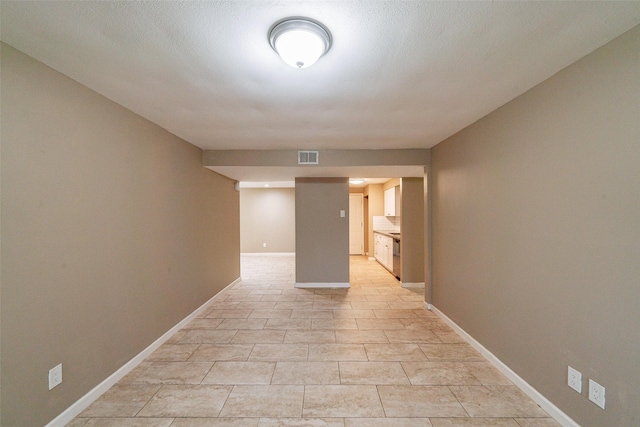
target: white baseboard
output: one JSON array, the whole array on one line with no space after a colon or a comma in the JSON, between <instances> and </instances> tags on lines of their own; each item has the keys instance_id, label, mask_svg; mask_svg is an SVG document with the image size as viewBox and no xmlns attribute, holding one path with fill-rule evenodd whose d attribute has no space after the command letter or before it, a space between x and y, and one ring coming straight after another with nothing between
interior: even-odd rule
<instances>
[{"instance_id":1,"label":"white baseboard","mask_svg":"<svg viewBox=\"0 0 640 427\"><path fill-rule=\"evenodd\" d=\"M296 282L294 286L297 288L350 288L350 283L346 282L347 283L337 282L326 282L328 283L320 282Z\"/></svg>"},{"instance_id":2,"label":"white baseboard","mask_svg":"<svg viewBox=\"0 0 640 427\"><path fill-rule=\"evenodd\" d=\"M177 332L200 314L212 302L227 289L238 283L242 279L238 278L231 283L186 317L116 371L78 400L46 425L45 427L63 427L83 411L110 388L147 358L151 354L172 337Z\"/></svg>"},{"instance_id":3,"label":"white baseboard","mask_svg":"<svg viewBox=\"0 0 640 427\"><path fill-rule=\"evenodd\" d=\"M523 379L492 353L433 305L425 303L426 308L434 312L481 354L494 366L520 389L539 405L554 419L564 427L580 427L578 424Z\"/></svg>"},{"instance_id":4,"label":"white baseboard","mask_svg":"<svg viewBox=\"0 0 640 427\"><path fill-rule=\"evenodd\" d=\"M404 288L423 288L425 287L425 283L423 282L414 282L416 283L408 282L401 282L401 286Z\"/></svg>"}]
</instances>

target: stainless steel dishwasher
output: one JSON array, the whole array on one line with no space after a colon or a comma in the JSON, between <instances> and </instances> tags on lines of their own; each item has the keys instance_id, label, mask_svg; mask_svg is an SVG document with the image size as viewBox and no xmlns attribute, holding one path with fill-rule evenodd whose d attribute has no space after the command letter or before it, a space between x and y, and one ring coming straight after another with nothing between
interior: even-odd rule
<instances>
[{"instance_id":1,"label":"stainless steel dishwasher","mask_svg":"<svg viewBox=\"0 0 640 427\"><path fill-rule=\"evenodd\" d=\"M393 240L393 273L398 280L401 280L401 261L400 240L399 236L395 237L394 235Z\"/></svg>"}]
</instances>

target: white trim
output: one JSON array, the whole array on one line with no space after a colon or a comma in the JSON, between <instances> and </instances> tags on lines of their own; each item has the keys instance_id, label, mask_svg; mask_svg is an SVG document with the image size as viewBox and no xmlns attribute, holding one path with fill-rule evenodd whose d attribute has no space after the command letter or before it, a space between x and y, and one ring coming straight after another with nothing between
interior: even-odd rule
<instances>
[{"instance_id":1,"label":"white trim","mask_svg":"<svg viewBox=\"0 0 640 427\"><path fill-rule=\"evenodd\" d=\"M438 309L430 304L425 303L428 309L434 312L472 346L479 352L493 365L522 391L526 394L539 405L553 418L564 427L581 427L567 415L522 378L481 344Z\"/></svg>"},{"instance_id":2,"label":"white trim","mask_svg":"<svg viewBox=\"0 0 640 427\"><path fill-rule=\"evenodd\" d=\"M350 283L346 282L347 283L337 282L295 282L295 288L350 288Z\"/></svg>"},{"instance_id":3,"label":"white trim","mask_svg":"<svg viewBox=\"0 0 640 427\"><path fill-rule=\"evenodd\" d=\"M238 283L242 279L238 278L223 289L165 333L108 377L75 402L46 425L45 427L63 427L83 411L110 388L147 358L151 354L172 337L177 332L185 326L205 309L212 302L227 289Z\"/></svg>"},{"instance_id":4,"label":"white trim","mask_svg":"<svg viewBox=\"0 0 640 427\"><path fill-rule=\"evenodd\" d=\"M423 288L425 287L425 283L423 282L401 282L401 287L406 288Z\"/></svg>"}]
</instances>

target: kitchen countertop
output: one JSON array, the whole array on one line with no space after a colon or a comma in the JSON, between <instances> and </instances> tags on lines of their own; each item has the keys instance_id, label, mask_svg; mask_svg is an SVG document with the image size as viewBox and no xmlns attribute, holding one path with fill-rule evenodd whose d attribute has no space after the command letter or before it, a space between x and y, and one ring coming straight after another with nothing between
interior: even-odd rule
<instances>
[{"instance_id":1,"label":"kitchen countertop","mask_svg":"<svg viewBox=\"0 0 640 427\"><path fill-rule=\"evenodd\" d=\"M401 238L401 234L399 233L392 233L381 231L375 231L374 229L374 233L376 233L390 237L396 239L400 240Z\"/></svg>"}]
</instances>

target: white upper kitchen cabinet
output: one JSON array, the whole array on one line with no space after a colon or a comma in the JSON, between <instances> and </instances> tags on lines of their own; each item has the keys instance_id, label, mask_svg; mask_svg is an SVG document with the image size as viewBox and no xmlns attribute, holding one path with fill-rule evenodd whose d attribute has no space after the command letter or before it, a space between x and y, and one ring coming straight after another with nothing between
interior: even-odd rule
<instances>
[{"instance_id":1,"label":"white upper kitchen cabinet","mask_svg":"<svg viewBox=\"0 0 640 427\"><path fill-rule=\"evenodd\" d=\"M399 186L394 186L384 191L384 216L400 216L400 190Z\"/></svg>"}]
</instances>

